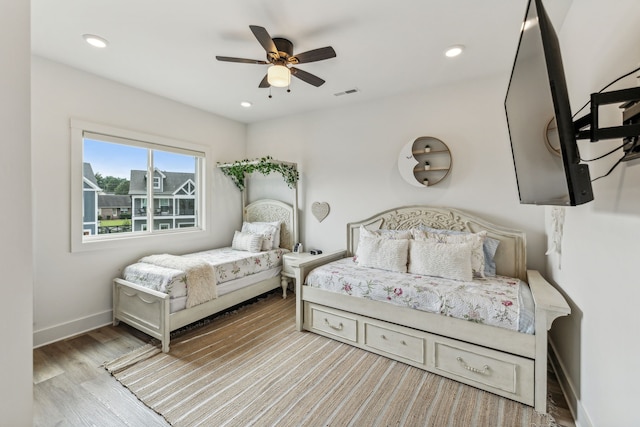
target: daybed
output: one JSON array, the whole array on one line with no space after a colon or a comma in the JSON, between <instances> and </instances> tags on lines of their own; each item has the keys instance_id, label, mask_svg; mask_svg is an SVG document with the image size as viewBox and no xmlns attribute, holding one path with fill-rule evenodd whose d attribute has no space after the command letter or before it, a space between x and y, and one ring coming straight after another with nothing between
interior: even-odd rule
<instances>
[{"instance_id":1,"label":"daybed","mask_svg":"<svg viewBox=\"0 0 640 427\"><path fill-rule=\"evenodd\" d=\"M120 320L161 341L163 352L169 352L170 332L281 286L286 297L286 281L281 276L282 254L292 249L296 235L295 228L297 223L294 209L289 205L279 201L264 199L252 203L243 208L243 218L246 223L267 222L280 222L280 239L279 248L269 253L258 252L254 262L268 262L270 268L236 279L229 269L224 275L217 274L210 289L214 291L211 300L191 306L185 303L189 285L186 271L161 265L157 266L139 262L127 267L131 272L125 276L131 279L117 278L113 280L113 322L116 326ZM222 251L227 260L232 254L230 249L214 250L185 255L187 261L195 259L208 261L212 254ZM157 290L159 281L167 286L160 288L166 292ZM222 276L233 276L235 280L225 281ZM248 258L240 254L243 262L247 263ZM183 293L180 285L187 288ZM238 268L234 268L234 275Z\"/></svg>"},{"instance_id":2,"label":"daybed","mask_svg":"<svg viewBox=\"0 0 640 427\"><path fill-rule=\"evenodd\" d=\"M525 236L523 232L494 225L470 214L455 209L415 206L389 210L362 221L350 223L347 227L347 250L332 257L312 258L295 266L297 328L314 332L532 406L539 412L545 413L547 409L547 332L555 318L570 314L570 308L559 292L542 278L537 271L526 269ZM372 280L370 275L364 283L354 276L351 281L342 277L342 289L328 290L309 285L307 281L311 272L344 271L355 262L352 257L358 253L361 227L366 227L362 234L370 234L368 230L379 230L377 234L384 234L383 230L439 229L484 235L499 242L494 258L497 275L513 278L510 283L515 285L519 280L528 282L534 304L534 331L525 332L487 324L482 317L453 318L446 297L440 312L435 313L413 308L413 299L399 293L404 288L389 282L385 288L389 295L388 301L373 300L371 295L376 288L375 280L386 281L389 273L381 270ZM494 299L505 308L516 308L507 296L494 295ZM493 290L488 279L473 278L474 286L484 286L490 294ZM437 289L431 293L437 297L440 291L439 282L423 287ZM393 273L408 280L420 275L406 273ZM360 287L364 297L353 296L354 287ZM408 264L412 263L410 250Z\"/></svg>"}]
</instances>

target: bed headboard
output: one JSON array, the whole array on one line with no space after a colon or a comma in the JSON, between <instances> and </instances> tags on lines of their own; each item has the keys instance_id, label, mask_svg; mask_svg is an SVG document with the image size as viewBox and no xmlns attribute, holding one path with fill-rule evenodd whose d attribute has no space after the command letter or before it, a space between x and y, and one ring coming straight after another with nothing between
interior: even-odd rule
<instances>
[{"instance_id":1,"label":"bed headboard","mask_svg":"<svg viewBox=\"0 0 640 427\"><path fill-rule=\"evenodd\" d=\"M243 214L243 220L250 222L268 222L281 221L280 242L280 247L285 249L292 250L295 243L294 239L296 234L293 232L297 226L296 216L292 206L281 201L269 199L262 199L249 204L245 206Z\"/></svg>"},{"instance_id":2,"label":"bed headboard","mask_svg":"<svg viewBox=\"0 0 640 427\"><path fill-rule=\"evenodd\" d=\"M526 281L526 240L524 232L496 225L463 211L451 208L443 208L424 206L408 206L385 211L364 220L347 224L347 249L350 257L355 254L359 239L359 231L361 224L370 230L385 229L410 229L422 225L434 228L472 232L487 231L487 235L500 241L495 257L497 274L518 278Z\"/></svg>"}]
</instances>

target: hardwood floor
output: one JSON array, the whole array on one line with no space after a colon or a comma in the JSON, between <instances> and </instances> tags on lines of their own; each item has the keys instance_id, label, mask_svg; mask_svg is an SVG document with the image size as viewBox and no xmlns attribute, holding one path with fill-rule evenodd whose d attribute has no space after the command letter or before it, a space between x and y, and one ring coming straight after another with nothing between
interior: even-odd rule
<instances>
[{"instance_id":1,"label":"hardwood floor","mask_svg":"<svg viewBox=\"0 0 640 427\"><path fill-rule=\"evenodd\" d=\"M122 386L102 367L103 363L135 349L148 341L147 336L121 323L118 327L109 326L72 338L45 346L34 350L34 426L168 426L167 422L160 416L140 402L135 396Z\"/></svg>"},{"instance_id":2,"label":"hardwood floor","mask_svg":"<svg viewBox=\"0 0 640 427\"><path fill-rule=\"evenodd\" d=\"M103 368L102 364L135 349L148 341L149 337L122 323L117 327L107 326L85 334L35 349L34 354L34 426L98 426L102 427L119 426L165 426L169 425L165 420L138 400L135 396L122 386ZM557 406L553 414L559 425L567 427L576 427L552 370L550 370L548 387Z\"/></svg>"}]
</instances>

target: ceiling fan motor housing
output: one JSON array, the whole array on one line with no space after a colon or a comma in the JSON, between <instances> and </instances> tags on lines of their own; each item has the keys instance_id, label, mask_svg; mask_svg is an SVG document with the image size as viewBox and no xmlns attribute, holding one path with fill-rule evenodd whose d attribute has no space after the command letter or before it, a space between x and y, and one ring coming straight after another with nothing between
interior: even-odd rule
<instances>
[{"instance_id":1,"label":"ceiling fan motor housing","mask_svg":"<svg viewBox=\"0 0 640 427\"><path fill-rule=\"evenodd\" d=\"M279 57L278 59L284 60L286 62L289 58L293 56L293 44L290 40L283 38L273 38L273 41L278 51ZM270 60L269 52L267 54L267 59Z\"/></svg>"}]
</instances>

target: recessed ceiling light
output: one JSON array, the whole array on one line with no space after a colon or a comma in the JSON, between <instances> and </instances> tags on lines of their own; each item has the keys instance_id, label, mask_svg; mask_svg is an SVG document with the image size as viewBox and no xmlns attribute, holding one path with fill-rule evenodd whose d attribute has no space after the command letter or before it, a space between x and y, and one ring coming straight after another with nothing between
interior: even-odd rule
<instances>
[{"instance_id":1,"label":"recessed ceiling light","mask_svg":"<svg viewBox=\"0 0 640 427\"><path fill-rule=\"evenodd\" d=\"M103 48L107 47L108 43L109 42L105 39L101 37L95 35L89 34L84 34L83 37L87 43L97 48Z\"/></svg>"},{"instance_id":2,"label":"recessed ceiling light","mask_svg":"<svg viewBox=\"0 0 640 427\"><path fill-rule=\"evenodd\" d=\"M455 57L461 54L464 49L464 46L460 45L454 45L456 46L452 46L445 51L445 55L448 57Z\"/></svg>"},{"instance_id":3,"label":"recessed ceiling light","mask_svg":"<svg viewBox=\"0 0 640 427\"><path fill-rule=\"evenodd\" d=\"M248 101L242 101L240 104L242 107L247 108L251 107L252 105L252 103Z\"/></svg>"}]
</instances>

